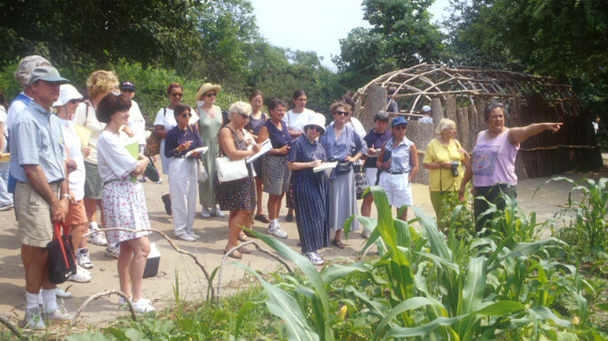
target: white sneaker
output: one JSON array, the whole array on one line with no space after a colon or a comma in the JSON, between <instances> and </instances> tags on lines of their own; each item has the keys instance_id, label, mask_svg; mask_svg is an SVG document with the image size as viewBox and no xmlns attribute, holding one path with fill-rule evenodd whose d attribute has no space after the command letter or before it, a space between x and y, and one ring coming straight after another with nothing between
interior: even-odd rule
<instances>
[{"instance_id":1,"label":"white sneaker","mask_svg":"<svg viewBox=\"0 0 608 341\"><path fill-rule=\"evenodd\" d=\"M211 215L209 208L203 206L202 210L200 214L201 217L205 218L209 218Z\"/></svg>"},{"instance_id":2,"label":"white sneaker","mask_svg":"<svg viewBox=\"0 0 608 341\"><path fill-rule=\"evenodd\" d=\"M217 207L212 208L210 213L212 216L221 217L225 217L225 214L220 211L219 207L215 206Z\"/></svg>"},{"instance_id":3,"label":"white sneaker","mask_svg":"<svg viewBox=\"0 0 608 341\"><path fill-rule=\"evenodd\" d=\"M369 239L371 235L371 230L368 228L364 228L362 232L362 237L366 239Z\"/></svg>"},{"instance_id":4,"label":"white sneaker","mask_svg":"<svg viewBox=\"0 0 608 341\"><path fill-rule=\"evenodd\" d=\"M280 226L276 226L274 227L270 227L267 232L270 235L272 235L278 238L286 239L288 236L288 234L284 231L282 230Z\"/></svg>"},{"instance_id":5,"label":"white sneaker","mask_svg":"<svg viewBox=\"0 0 608 341\"><path fill-rule=\"evenodd\" d=\"M155 311L156 309L151 305L149 300L145 299L141 299L137 302L133 302L133 307L136 312L141 313L146 313Z\"/></svg>"},{"instance_id":6,"label":"white sneaker","mask_svg":"<svg viewBox=\"0 0 608 341\"><path fill-rule=\"evenodd\" d=\"M120 244L118 243L114 244L108 244L106 248L105 255L105 256L109 258L113 258L117 259L119 258L120 250Z\"/></svg>"},{"instance_id":7,"label":"white sneaker","mask_svg":"<svg viewBox=\"0 0 608 341\"><path fill-rule=\"evenodd\" d=\"M93 268L93 264L91 263L89 249L87 248L83 248L78 250L76 255L77 257L77 264L86 269L91 269Z\"/></svg>"},{"instance_id":8,"label":"white sneaker","mask_svg":"<svg viewBox=\"0 0 608 341\"><path fill-rule=\"evenodd\" d=\"M64 299L68 299L73 297L73 294L70 292L68 292L58 287L56 289L56 297L59 298Z\"/></svg>"},{"instance_id":9,"label":"white sneaker","mask_svg":"<svg viewBox=\"0 0 608 341\"><path fill-rule=\"evenodd\" d=\"M187 233L182 233L184 234L176 235L176 238L184 241L193 242L197 240L195 237Z\"/></svg>"},{"instance_id":10,"label":"white sneaker","mask_svg":"<svg viewBox=\"0 0 608 341\"><path fill-rule=\"evenodd\" d=\"M41 315L44 321L48 324L64 324L69 323L75 318L69 314L65 308L61 305L59 305L58 308L49 313L42 313Z\"/></svg>"},{"instance_id":11,"label":"white sneaker","mask_svg":"<svg viewBox=\"0 0 608 341\"><path fill-rule=\"evenodd\" d=\"M67 280L78 283L87 283L91 281L92 277L90 272L79 265L77 265L77 270L76 274L70 276Z\"/></svg>"},{"instance_id":12,"label":"white sneaker","mask_svg":"<svg viewBox=\"0 0 608 341\"><path fill-rule=\"evenodd\" d=\"M107 245L107 241L104 232L98 232L93 234L89 235L88 240L90 243L101 246L105 246ZM100 231L100 229L98 228L92 229L90 225L89 227L89 231L91 232L96 231Z\"/></svg>"},{"instance_id":13,"label":"white sneaker","mask_svg":"<svg viewBox=\"0 0 608 341\"><path fill-rule=\"evenodd\" d=\"M37 330L46 328L46 326L41 315L41 311L40 307L36 307L34 308L26 309L26 317L25 315L26 324L25 328L33 329L37 329Z\"/></svg>"},{"instance_id":14,"label":"white sneaker","mask_svg":"<svg viewBox=\"0 0 608 341\"><path fill-rule=\"evenodd\" d=\"M196 240L201 239L201 236L193 232L189 232L188 235L189 235L195 239Z\"/></svg>"},{"instance_id":15,"label":"white sneaker","mask_svg":"<svg viewBox=\"0 0 608 341\"><path fill-rule=\"evenodd\" d=\"M318 252L314 251L315 252L309 252L306 254L310 261L315 265L320 266L324 264L324 262L319 255Z\"/></svg>"}]
</instances>

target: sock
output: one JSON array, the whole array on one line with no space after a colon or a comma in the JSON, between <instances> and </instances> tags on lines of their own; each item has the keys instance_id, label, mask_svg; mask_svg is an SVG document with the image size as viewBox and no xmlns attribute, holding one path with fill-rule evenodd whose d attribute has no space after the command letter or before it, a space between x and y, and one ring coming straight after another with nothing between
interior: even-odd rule
<instances>
[{"instance_id":1,"label":"sock","mask_svg":"<svg viewBox=\"0 0 608 341\"><path fill-rule=\"evenodd\" d=\"M279 226L279 222L278 219L274 219L270 221L270 228L275 228Z\"/></svg>"},{"instance_id":2,"label":"sock","mask_svg":"<svg viewBox=\"0 0 608 341\"><path fill-rule=\"evenodd\" d=\"M96 222L91 222L89 225L89 230L97 230L98 228L98 223Z\"/></svg>"},{"instance_id":3,"label":"sock","mask_svg":"<svg viewBox=\"0 0 608 341\"><path fill-rule=\"evenodd\" d=\"M31 309L36 308L40 305L38 303L39 301L39 295L38 293L34 294L27 292L26 293L26 309Z\"/></svg>"},{"instance_id":4,"label":"sock","mask_svg":"<svg viewBox=\"0 0 608 341\"><path fill-rule=\"evenodd\" d=\"M43 302L43 310L47 313L53 312L54 310L58 308L57 304L56 293L56 289L42 289L41 294L42 294Z\"/></svg>"}]
</instances>

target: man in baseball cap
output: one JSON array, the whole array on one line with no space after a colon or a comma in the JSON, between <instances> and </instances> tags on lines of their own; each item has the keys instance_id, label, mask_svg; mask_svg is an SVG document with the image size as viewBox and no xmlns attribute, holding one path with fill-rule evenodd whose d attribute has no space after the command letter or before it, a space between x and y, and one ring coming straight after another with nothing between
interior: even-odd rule
<instances>
[{"instance_id":1,"label":"man in baseball cap","mask_svg":"<svg viewBox=\"0 0 608 341\"><path fill-rule=\"evenodd\" d=\"M29 83L33 93L33 99L26 108L17 115L12 123L10 172L18 181L15 191L15 208L18 224L18 233L21 244L21 255L26 275L26 322L28 328L41 329L46 327L45 321L65 323L70 321L74 318L56 303L56 285L49 281L48 258L47 244L53 240L53 223L65 220L70 198L68 187L66 163L66 149L60 122L56 115L52 114L52 104L58 100L60 93L60 83L68 82L52 65L33 68ZM41 289L43 301L42 312L38 304L38 295Z\"/></svg>"}]
</instances>

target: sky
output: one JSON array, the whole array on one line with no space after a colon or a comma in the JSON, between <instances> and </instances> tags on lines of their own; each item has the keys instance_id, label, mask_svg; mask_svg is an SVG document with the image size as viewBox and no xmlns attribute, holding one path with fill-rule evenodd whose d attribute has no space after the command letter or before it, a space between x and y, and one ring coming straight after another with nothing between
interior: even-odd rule
<instances>
[{"instance_id":1,"label":"sky","mask_svg":"<svg viewBox=\"0 0 608 341\"><path fill-rule=\"evenodd\" d=\"M304 1L282 0L251 0L260 30L261 35L273 45L294 50L315 51L319 57L323 58L322 64L335 70L335 66L331 61L331 57L340 54L339 40L345 38L352 29L358 27L370 27L368 23L363 20L363 9L361 5L362 0L310 0ZM448 0L436 0L429 10L434 16L434 21L441 20L444 10L449 4Z\"/></svg>"}]
</instances>

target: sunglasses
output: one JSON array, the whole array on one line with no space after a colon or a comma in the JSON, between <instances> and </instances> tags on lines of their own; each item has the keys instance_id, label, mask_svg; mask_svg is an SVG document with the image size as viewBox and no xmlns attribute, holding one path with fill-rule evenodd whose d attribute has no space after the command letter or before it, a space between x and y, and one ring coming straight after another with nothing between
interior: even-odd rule
<instances>
[{"instance_id":1,"label":"sunglasses","mask_svg":"<svg viewBox=\"0 0 608 341\"><path fill-rule=\"evenodd\" d=\"M122 92L132 93L135 91L132 89L121 89Z\"/></svg>"},{"instance_id":2,"label":"sunglasses","mask_svg":"<svg viewBox=\"0 0 608 341\"><path fill-rule=\"evenodd\" d=\"M67 103L73 104L77 104L81 102L81 100L79 99L73 99L71 100Z\"/></svg>"},{"instance_id":3,"label":"sunglasses","mask_svg":"<svg viewBox=\"0 0 608 341\"><path fill-rule=\"evenodd\" d=\"M205 97L217 97L217 93L207 93L209 94L205 94Z\"/></svg>"},{"instance_id":4,"label":"sunglasses","mask_svg":"<svg viewBox=\"0 0 608 341\"><path fill-rule=\"evenodd\" d=\"M239 114L241 115L243 119L247 120L251 119L249 118L251 117L243 114Z\"/></svg>"},{"instance_id":5,"label":"sunglasses","mask_svg":"<svg viewBox=\"0 0 608 341\"><path fill-rule=\"evenodd\" d=\"M323 132L323 128L322 128L318 126L316 126L308 128L311 129L319 133Z\"/></svg>"},{"instance_id":6,"label":"sunglasses","mask_svg":"<svg viewBox=\"0 0 608 341\"><path fill-rule=\"evenodd\" d=\"M182 97L183 95L183 93L172 93L171 95L174 97Z\"/></svg>"},{"instance_id":7,"label":"sunglasses","mask_svg":"<svg viewBox=\"0 0 608 341\"><path fill-rule=\"evenodd\" d=\"M343 115L348 116L349 114L349 112L341 111L336 111L335 114L339 115Z\"/></svg>"},{"instance_id":8,"label":"sunglasses","mask_svg":"<svg viewBox=\"0 0 608 341\"><path fill-rule=\"evenodd\" d=\"M393 128L399 130L403 130L407 129L407 125L401 124L396 126Z\"/></svg>"},{"instance_id":9,"label":"sunglasses","mask_svg":"<svg viewBox=\"0 0 608 341\"><path fill-rule=\"evenodd\" d=\"M192 113L184 113L180 115L182 116L181 117L185 118L188 117L192 117Z\"/></svg>"}]
</instances>

